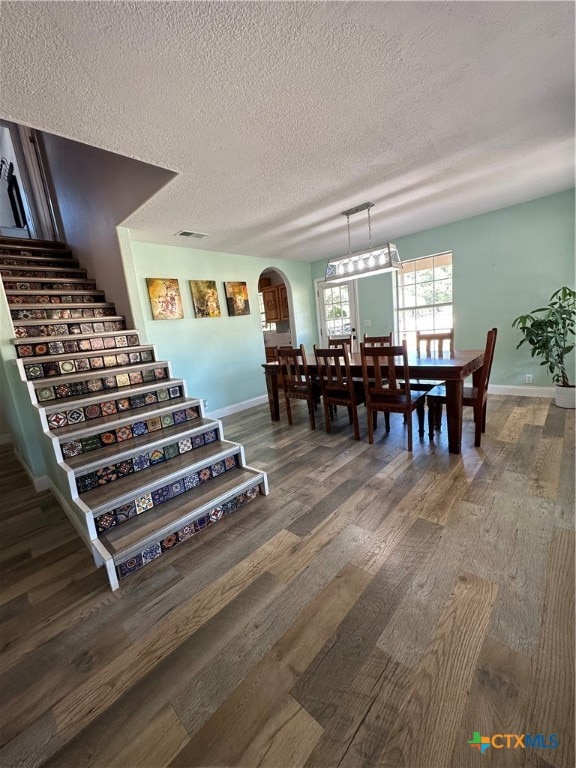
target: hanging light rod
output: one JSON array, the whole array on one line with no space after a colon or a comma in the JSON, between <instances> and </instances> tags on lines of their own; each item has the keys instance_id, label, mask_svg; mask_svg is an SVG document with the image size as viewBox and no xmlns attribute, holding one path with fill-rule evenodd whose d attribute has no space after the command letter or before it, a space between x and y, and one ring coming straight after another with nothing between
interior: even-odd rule
<instances>
[{"instance_id":1,"label":"hanging light rod","mask_svg":"<svg viewBox=\"0 0 576 768\"><path fill-rule=\"evenodd\" d=\"M342 212L341 216L342 215L349 217L357 213L375 206L375 204L371 202L366 202L350 209L346 211Z\"/></svg>"},{"instance_id":2,"label":"hanging light rod","mask_svg":"<svg viewBox=\"0 0 576 768\"><path fill-rule=\"evenodd\" d=\"M370 208L374 207L374 203L366 202L341 213L346 216L347 222L349 253L345 256L328 260L325 277L328 282L340 283L361 277L372 276L402 268L402 266L396 245L389 242L372 248L372 239L370 213ZM368 249L363 250L352 253L351 248L350 225L350 216L365 210L367 211L369 236Z\"/></svg>"}]
</instances>

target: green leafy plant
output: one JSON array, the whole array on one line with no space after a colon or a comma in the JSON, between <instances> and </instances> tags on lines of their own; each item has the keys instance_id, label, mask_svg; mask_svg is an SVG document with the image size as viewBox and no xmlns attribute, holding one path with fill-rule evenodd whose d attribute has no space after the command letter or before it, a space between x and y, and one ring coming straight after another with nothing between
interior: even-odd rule
<instances>
[{"instance_id":1,"label":"green leafy plant","mask_svg":"<svg viewBox=\"0 0 576 768\"><path fill-rule=\"evenodd\" d=\"M553 380L558 386L571 387L566 368L566 357L574 349L574 339L576 315L576 292L568 287L563 287L552 294L548 305L534 310L530 313L516 317L511 326L519 329L524 336L516 347L518 348L526 342L531 348L531 357L542 357L541 365L547 366Z\"/></svg>"}]
</instances>

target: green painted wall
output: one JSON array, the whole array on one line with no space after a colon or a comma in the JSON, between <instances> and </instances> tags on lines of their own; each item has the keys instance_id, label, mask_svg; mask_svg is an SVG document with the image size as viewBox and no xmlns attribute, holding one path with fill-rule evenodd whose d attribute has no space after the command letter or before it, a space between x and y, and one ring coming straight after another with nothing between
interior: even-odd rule
<instances>
[{"instance_id":1,"label":"green painted wall","mask_svg":"<svg viewBox=\"0 0 576 768\"><path fill-rule=\"evenodd\" d=\"M264 344L259 317L257 287L259 276L264 269L273 267L282 274L289 289L292 312L292 337L311 351L316 337L316 318L310 264L210 252L181 247L172 247L132 241L130 249L123 249L125 272L135 276L128 286L133 304L139 302L144 324L143 329L148 342L157 345L158 357L171 361L173 375L187 380L189 395L206 399L208 412L212 412L265 395L266 391L262 365L265 359ZM178 278L183 302L185 319L156 321L152 320L146 285L146 277ZM189 284L194 279L216 281L222 314L220 318L195 318ZM228 317L223 281L245 281L248 287L251 315Z\"/></svg>"},{"instance_id":2,"label":"green painted wall","mask_svg":"<svg viewBox=\"0 0 576 768\"><path fill-rule=\"evenodd\" d=\"M575 198L574 189L411 235L394 239L402 259L406 260L452 250L453 258L455 342L459 348L476 348L484 345L487 329L496 326L499 331L491 382L500 385L525 385L525 373L533 373L535 386L552 386L551 379L525 348L514 349L521 337L511 326L514 318L547 302L553 291L564 285L575 287ZM365 331L364 320L371 319L370 333L385 333L393 327L393 282L391 274L358 280L360 323L360 332ZM314 278L323 276L326 261L313 263L312 274Z\"/></svg>"}]
</instances>

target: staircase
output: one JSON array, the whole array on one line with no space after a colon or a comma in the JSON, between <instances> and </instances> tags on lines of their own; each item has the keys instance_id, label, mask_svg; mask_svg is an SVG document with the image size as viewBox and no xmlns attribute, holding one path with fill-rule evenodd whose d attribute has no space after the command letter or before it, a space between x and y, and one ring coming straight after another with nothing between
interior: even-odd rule
<instances>
[{"instance_id":1,"label":"staircase","mask_svg":"<svg viewBox=\"0 0 576 768\"><path fill-rule=\"evenodd\" d=\"M138 331L126 329L125 322L63 244L0 238L0 272L12 319L18 367L62 471L66 474L72 502L78 509L97 564L105 564L112 590L118 588L120 580L252 500L257 494L268 494L267 475L246 465L243 446L224 439L221 421L205 417L203 400L187 396L185 380L172 378L169 362L157 359L154 346L140 344Z\"/></svg>"}]
</instances>

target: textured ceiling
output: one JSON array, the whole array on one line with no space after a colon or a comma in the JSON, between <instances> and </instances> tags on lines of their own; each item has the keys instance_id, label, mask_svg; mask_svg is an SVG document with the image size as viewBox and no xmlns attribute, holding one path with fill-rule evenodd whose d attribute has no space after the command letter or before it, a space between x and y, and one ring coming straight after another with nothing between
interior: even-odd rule
<instances>
[{"instance_id":1,"label":"textured ceiling","mask_svg":"<svg viewBox=\"0 0 576 768\"><path fill-rule=\"evenodd\" d=\"M574 185L574 3L561 2L8 2L0 5L3 34L1 116L11 120L177 171L177 178L125 222L137 239L236 253L309 261L347 252L346 220L339 212L365 201L372 201L373 241L377 242L563 190ZM365 214L352 218L352 248L365 247L368 238ZM210 238L196 242L173 237L182 228L210 233Z\"/></svg>"}]
</instances>

